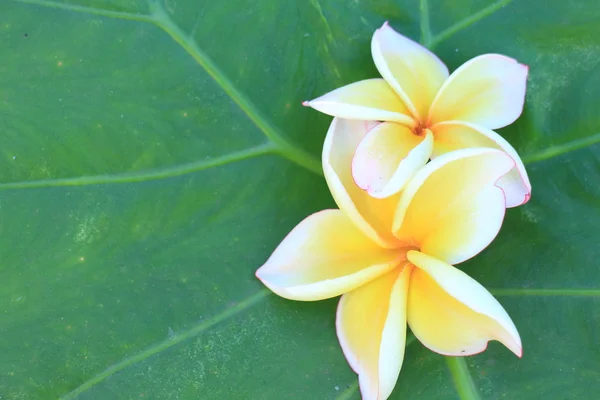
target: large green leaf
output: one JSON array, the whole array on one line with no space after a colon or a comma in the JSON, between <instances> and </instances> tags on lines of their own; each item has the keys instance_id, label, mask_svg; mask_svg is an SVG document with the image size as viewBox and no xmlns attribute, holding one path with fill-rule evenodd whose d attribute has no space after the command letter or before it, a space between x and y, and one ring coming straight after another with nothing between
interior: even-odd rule
<instances>
[{"instance_id":1,"label":"large green leaf","mask_svg":"<svg viewBox=\"0 0 600 400\"><path fill-rule=\"evenodd\" d=\"M533 185L533 198L526 206L509 210L502 233L486 252L461 267L496 294L519 328L525 347L521 361L496 342L481 356L445 359L412 342L393 398L577 399L600 393L600 233L600 47L600 8L586 0L485 1L313 0L156 0L0 1L0 289L0 396L4 399L92 398L97 399L164 398L245 399L358 399L357 383L337 344L334 328L335 301L299 303L279 299L261 286L253 274L287 232L308 213L334 206L320 173L319 153L329 117L301 107L299 102L361 78L377 76L368 51L371 33L386 19L399 30L433 48L452 69L479 53L500 52L531 65L526 110L519 122L501 132L524 155Z\"/></svg>"}]
</instances>

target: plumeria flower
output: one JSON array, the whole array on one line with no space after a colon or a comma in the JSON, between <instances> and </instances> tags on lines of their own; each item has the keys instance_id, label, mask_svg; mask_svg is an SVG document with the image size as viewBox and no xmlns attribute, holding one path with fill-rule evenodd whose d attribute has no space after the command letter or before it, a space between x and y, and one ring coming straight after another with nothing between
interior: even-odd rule
<instances>
[{"instance_id":1,"label":"plumeria flower","mask_svg":"<svg viewBox=\"0 0 600 400\"><path fill-rule=\"evenodd\" d=\"M292 230L256 274L269 289L283 298L304 301L314 301L342 295L337 311L336 326L339 342L350 365L358 376L363 399L386 399L394 388L403 362L407 322L416 337L428 348L443 355L456 356L472 355L484 351L489 340L498 340L519 357L523 351L517 329L504 309L484 287L452 265L469 259L484 249L498 233L505 214L505 194L496 183L514 168L514 160L502 151L488 148L462 149L439 156L416 172L403 191L385 199L373 198L354 184L350 161L359 142L381 128L383 124L334 118L326 138L323 153L323 166L326 180L339 209L318 212L308 217Z\"/></svg>"},{"instance_id":2,"label":"plumeria flower","mask_svg":"<svg viewBox=\"0 0 600 400\"><path fill-rule=\"evenodd\" d=\"M511 58L495 54L482 55L469 60L450 75L444 63L428 49L397 33L386 23L372 35L371 50L376 67L383 78L369 79L347 85L304 104L329 115L348 119L386 121L375 130L371 131L357 146L352 162L353 177L357 185L374 197L386 198L401 190L413 174L431 158L460 148L487 147L500 149L512 157L515 164L513 170L497 182L506 192L507 207L517 206L529 201L531 186L524 166L518 154L510 144L493 130L509 125L521 115L524 103L528 67Z\"/></svg>"}]
</instances>

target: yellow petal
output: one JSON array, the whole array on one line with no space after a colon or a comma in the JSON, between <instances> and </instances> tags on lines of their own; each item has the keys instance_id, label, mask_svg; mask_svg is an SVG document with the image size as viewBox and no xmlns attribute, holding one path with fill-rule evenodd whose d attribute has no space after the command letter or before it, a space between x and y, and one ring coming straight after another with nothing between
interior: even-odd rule
<instances>
[{"instance_id":1,"label":"yellow petal","mask_svg":"<svg viewBox=\"0 0 600 400\"><path fill-rule=\"evenodd\" d=\"M406 334L406 302L408 287L412 266L409 265L401 269L400 267L373 281L341 297L338 308L336 321L337 333L343 352L353 370L358 374L362 398L366 400L385 400L393 390L403 362Z\"/></svg>"},{"instance_id":2,"label":"yellow petal","mask_svg":"<svg viewBox=\"0 0 600 400\"><path fill-rule=\"evenodd\" d=\"M357 185L375 198L386 198L399 192L419 168L425 165L430 158L433 146L433 136L428 129L424 136L415 135L412 130L405 126L393 123L382 123L368 132L358 145L352 163L352 174Z\"/></svg>"},{"instance_id":3,"label":"yellow petal","mask_svg":"<svg viewBox=\"0 0 600 400\"><path fill-rule=\"evenodd\" d=\"M505 214L505 200L503 191L494 183L513 168L514 163L510 157L501 151L493 149L463 149L437 157L417 172L402 192L394 219L393 228L400 242L418 247L424 252L451 264L455 264L471 258L485 248L498 233Z\"/></svg>"},{"instance_id":4,"label":"yellow petal","mask_svg":"<svg viewBox=\"0 0 600 400\"><path fill-rule=\"evenodd\" d=\"M256 276L270 289L280 296L295 300L318 300L334 297L352 290L389 271L398 264L398 251L383 249L364 235L341 210L325 210L309 216L293 229L286 237L263 266L256 271Z\"/></svg>"},{"instance_id":5,"label":"yellow petal","mask_svg":"<svg viewBox=\"0 0 600 400\"><path fill-rule=\"evenodd\" d=\"M344 86L313 100L302 103L326 114L341 118L380 121L394 121L413 126L415 122L402 101L385 80L379 78L360 81Z\"/></svg>"},{"instance_id":6,"label":"yellow petal","mask_svg":"<svg viewBox=\"0 0 600 400\"><path fill-rule=\"evenodd\" d=\"M416 267L411 276L408 300L408 322L412 332L427 347L440 354L454 356L477 354L485 350L489 340L498 340L520 358L522 354L521 340L513 322L499 302L480 284L463 272L452 266L417 251L408 251L408 258Z\"/></svg>"},{"instance_id":7,"label":"yellow petal","mask_svg":"<svg viewBox=\"0 0 600 400\"><path fill-rule=\"evenodd\" d=\"M511 58L494 54L487 54L471 59L456 70L444 84L440 90L431 107L429 117L428 126L441 122L455 120L470 122L491 129L501 128L514 122L520 115L524 105L528 67Z\"/></svg>"},{"instance_id":8,"label":"yellow petal","mask_svg":"<svg viewBox=\"0 0 600 400\"><path fill-rule=\"evenodd\" d=\"M465 148L487 147L501 150L508 154L513 160L515 164L514 168L497 182L497 185L503 189L506 197L506 207L515 207L525 203L531 198L531 185L524 164L516 151L502 136L491 130L470 123L453 121L436 124L432 128L435 137L434 152L434 157L452 151Z\"/></svg>"},{"instance_id":9,"label":"yellow petal","mask_svg":"<svg viewBox=\"0 0 600 400\"><path fill-rule=\"evenodd\" d=\"M382 76L398 94L416 119L424 120L427 116L429 108L438 91L448 76L448 69L441 60L431 52L419 44L396 32L386 23L374 33L371 44L372 57L378 70Z\"/></svg>"},{"instance_id":10,"label":"yellow petal","mask_svg":"<svg viewBox=\"0 0 600 400\"><path fill-rule=\"evenodd\" d=\"M384 247L396 247L397 241L392 234L391 226L398 199L398 195L392 196L385 199L376 199L370 196L356 185L353 179L351 168L353 156L360 141L365 135L376 123L361 121L334 118L325 140L322 157L324 174L332 195L340 209L346 213L352 220L365 234Z\"/></svg>"}]
</instances>

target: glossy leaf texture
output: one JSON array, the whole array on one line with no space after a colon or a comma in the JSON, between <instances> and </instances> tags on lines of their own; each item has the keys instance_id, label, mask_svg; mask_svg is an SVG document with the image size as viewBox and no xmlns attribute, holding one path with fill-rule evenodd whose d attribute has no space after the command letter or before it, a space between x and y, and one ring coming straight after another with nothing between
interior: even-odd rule
<instances>
[{"instance_id":1,"label":"glossy leaf texture","mask_svg":"<svg viewBox=\"0 0 600 400\"><path fill-rule=\"evenodd\" d=\"M600 392L600 230L600 27L600 9L588 1L441 1L242 0L214 1L180 0L4 0L0 2L0 362L0 397L8 399L76 398L81 399L237 399L359 399L356 380L337 343L334 326L336 300L313 303L290 302L273 296L253 275L287 233L309 213L334 206L320 171L320 151L330 117L302 107L301 102L348 83L378 76L369 53L370 34L386 20L397 30L433 49L452 70L476 55L489 52L505 54L531 66L525 112L516 124L498 131L522 153L533 185L533 199L523 207L509 210L499 238L483 253L460 267L495 293L520 330L525 352L521 361L496 342L478 356L450 359L434 354L410 338L401 377L391 398L496 399L576 399Z\"/></svg>"}]
</instances>

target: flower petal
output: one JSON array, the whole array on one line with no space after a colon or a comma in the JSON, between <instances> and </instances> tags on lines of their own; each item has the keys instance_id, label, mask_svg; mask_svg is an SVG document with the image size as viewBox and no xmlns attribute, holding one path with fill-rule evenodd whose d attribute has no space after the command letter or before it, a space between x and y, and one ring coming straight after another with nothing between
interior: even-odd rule
<instances>
[{"instance_id":1,"label":"flower petal","mask_svg":"<svg viewBox=\"0 0 600 400\"><path fill-rule=\"evenodd\" d=\"M505 214L505 199L503 191L494 183L514 167L514 163L510 157L503 152L493 149L478 148L459 150L437 157L417 172L402 192L394 219L393 229L398 239L404 244L417 246L424 252L451 264L455 264L469 259L485 248L498 233Z\"/></svg>"},{"instance_id":2,"label":"flower petal","mask_svg":"<svg viewBox=\"0 0 600 400\"><path fill-rule=\"evenodd\" d=\"M344 353L350 365L359 376L359 381L363 400L375 399L386 400L395 386L403 361L406 336L406 301L412 264L402 268L398 268L363 286L342 296L338 307L336 320L337 334Z\"/></svg>"},{"instance_id":3,"label":"flower petal","mask_svg":"<svg viewBox=\"0 0 600 400\"><path fill-rule=\"evenodd\" d=\"M327 134L324 145L322 158L324 174L332 195L340 209L346 213L355 224L368 236L384 247L393 247L397 246L397 240L392 234L391 226L399 195L389 197L385 199L375 199L359 188L353 180L351 168L353 156L359 143L366 133L378 124L372 122L349 120L334 118Z\"/></svg>"},{"instance_id":4,"label":"flower petal","mask_svg":"<svg viewBox=\"0 0 600 400\"><path fill-rule=\"evenodd\" d=\"M464 121L478 124L489 129L497 129L508 125L515 121L521 114L524 105L528 67L511 58L495 54L487 54L470 59L453 73L440 90L431 107L428 122L429 127L440 122L455 120Z\"/></svg>"},{"instance_id":5,"label":"flower petal","mask_svg":"<svg viewBox=\"0 0 600 400\"><path fill-rule=\"evenodd\" d=\"M476 354L485 350L489 340L498 340L520 358L522 354L521 340L513 322L499 302L481 285L459 269L417 251L408 251L408 258L416 267L411 276L408 300L408 322L412 332L427 347L440 354L455 356Z\"/></svg>"},{"instance_id":6,"label":"flower petal","mask_svg":"<svg viewBox=\"0 0 600 400\"><path fill-rule=\"evenodd\" d=\"M357 82L344 86L313 100L302 103L326 114L341 118L380 121L394 121L413 126L414 121L406 107L402 101L385 80L377 78Z\"/></svg>"},{"instance_id":7,"label":"flower petal","mask_svg":"<svg viewBox=\"0 0 600 400\"><path fill-rule=\"evenodd\" d=\"M429 108L438 91L448 77L448 70L444 63L434 54L419 44L398 33L386 23L374 33L371 44L372 56L376 66L381 75L399 95L415 118L423 120L427 117Z\"/></svg>"},{"instance_id":8,"label":"flower petal","mask_svg":"<svg viewBox=\"0 0 600 400\"><path fill-rule=\"evenodd\" d=\"M391 123L382 123L368 132L361 141L358 146L352 162L352 174L357 185L375 198L386 198L399 192L419 168L425 165L431 156L433 145L433 134L427 129L425 136L415 135L412 130L402 125Z\"/></svg>"},{"instance_id":9,"label":"flower petal","mask_svg":"<svg viewBox=\"0 0 600 400\"><path fill-rule=\"evenodd\" d=\"M525 203L531 198L531 185L524 164L516 151L502 136L491 130L472 124L464 122L452 121L437 124L432 127L435 136L435 140L433 153L437 156L452 151L464 148L486 147L499 149L506 153L512 158L516 166L496 183L505 191L507 207L515 207Z\"/></svg>"},{"instance_id":10,"label":"flower petal","mask_svg":"<svg viewBox=\"0 0 600 400\"><path fill-rule=\"evenodd\" d=\"M267 287L280 296L295 300L318 300L334 297L360 286L393 269L399 262L397 251L383 249L364 235L341 210L326 210L311 215L305 219L290 232L263 266L257 270L256 275Z\"/></svg>"}]
</instances>

